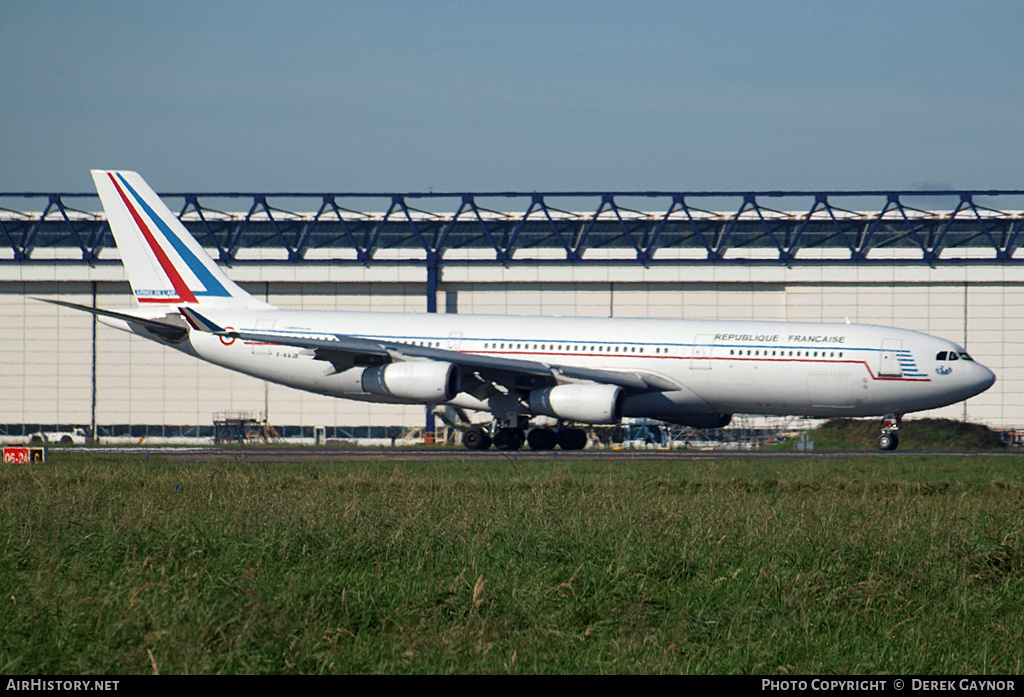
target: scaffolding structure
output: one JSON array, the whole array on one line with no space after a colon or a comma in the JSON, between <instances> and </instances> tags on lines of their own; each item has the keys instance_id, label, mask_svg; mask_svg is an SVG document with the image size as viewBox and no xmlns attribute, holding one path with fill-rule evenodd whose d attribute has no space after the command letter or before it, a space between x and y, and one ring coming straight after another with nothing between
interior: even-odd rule
<instances>
[{"instance_id":1,"label":"scaffolding structure","mask_svg":"<svg viewBox=\"0 0 1024 697\"><path fill-rule=\"evenodd\" d=\"M215 443L238 442L242 443L261 442L271 442L278 439L278 434L267 418L266 414L250 412L218 412L213 415L214 431L214 439Z\"/></svg>"}]
</instances>

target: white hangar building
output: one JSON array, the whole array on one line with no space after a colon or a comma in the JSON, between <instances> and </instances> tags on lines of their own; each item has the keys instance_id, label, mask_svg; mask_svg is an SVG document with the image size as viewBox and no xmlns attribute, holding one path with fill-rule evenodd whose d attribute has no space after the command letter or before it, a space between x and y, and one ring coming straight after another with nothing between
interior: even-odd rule
<instances>
[{"instance_id":1,"label":"white hangar building","mask_svg":"<svg viewBox=\"0 0 1024 697\"><path fill-rule=\"evenodd\" d=\"M958 342L998 375L994 388L966 402L914 416L941 416L1005 427L1024 426L1024 268L1016 245L1024 222L1024 192L1010 191L880 192L643 192L408 194L164 194L164 200L237 283L280 307L385 311L858 322L911 328ZM281 435L311 435L315 427L327 427L327 436L379 435L393 426L423 426L425 409L350 402L305 393L230 372L94 322L92 316L38 301L41 297L112 309L133 304L130 288L95 194L0 194L0 438L21 438L40 431L96 431L99 436L209 436L216 413L263 412Z\"/></svg>"}]
</instances>

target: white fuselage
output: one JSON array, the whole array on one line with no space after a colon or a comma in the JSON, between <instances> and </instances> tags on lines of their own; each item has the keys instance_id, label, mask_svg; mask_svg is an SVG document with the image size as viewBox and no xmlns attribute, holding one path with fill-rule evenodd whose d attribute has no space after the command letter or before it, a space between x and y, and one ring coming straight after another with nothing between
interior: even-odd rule
<instances>
[{"instance_id":1,"label":"white fuselage","mask_svg":"<svg viewBox=\"0 0 1024 697\"><path fill-rule=\"evenodd\" d=\"M433 347L452 351L651 376L679 388L630 396L625 403L625 416L678 420L692 414L735 413L820 416L869 416L931 409L961 401L988 388L996 379L991 371L966 357L963 348L945 340L913 331L871 325L741 321L717 321L301 311L277 309L242 310L210 308L205 314L226 328L261 334L324 339L336 334ZM333 372L331 364L313 358L311 352L283 345L249 342L192 330L185 341L173 346L217 365L291 387L348 399L388 402L403 401L364 392L354 371ZM487 403L462 392L448 403L466 408L488 410ZM125 323L103 319L111 325L126 328ZM956 354L952 361L938 356Z\"/></svg>"}]
</instances>

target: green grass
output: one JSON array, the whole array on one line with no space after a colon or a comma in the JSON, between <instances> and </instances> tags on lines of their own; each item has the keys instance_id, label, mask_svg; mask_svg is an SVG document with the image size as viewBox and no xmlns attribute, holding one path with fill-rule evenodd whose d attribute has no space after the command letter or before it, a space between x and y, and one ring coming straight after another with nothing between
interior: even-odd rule
<instances>
[{"instance_id":1,"label":"green grass","mask_svg":"<svg viewBox=\"0 0 1024 697\"><path fill-rule=\"evenodd\" d=\"M970 452L992 450L1006 450L1006 444L1002 442L1000 435L983 425L948 419L924 418L920 419L907 419L901 422L898 434L900 450L945 450ZM820 427L807 432L808 439L814 442L816 450L877 450L876 440L880 432L880 419L847 419L837 418L828 421ZM795 447L791 441L772 448L791 450Z\"/></svg>"},{"instance_id":2,"label":"green grass","mask_svg":"<svg viewBox=\"0 0 1024 697\"><path fill-rule=\"evenodd\" d=\"M446 462L345 462L252 465L243 461L172 463L141 455L55 454L44 466L5 468L0 474L0 664L6 673L628 673L1019 674L1024 668L1024 457L978 457L688 461L523 459L516 464L457 456Z\"/></svg>"}]
</instances>

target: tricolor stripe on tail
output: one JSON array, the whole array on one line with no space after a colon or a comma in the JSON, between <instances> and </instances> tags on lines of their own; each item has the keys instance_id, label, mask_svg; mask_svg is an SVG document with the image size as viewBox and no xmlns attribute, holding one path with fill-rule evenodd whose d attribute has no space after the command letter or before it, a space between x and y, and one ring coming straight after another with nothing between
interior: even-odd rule
<instances>
[{"instance_id":1,"label":"tricolor stripe on tail","mask_svg":"<svg viewBox=\"0 0 1024 697\"><path fill-rule=\"evenodd\" d=\"M136 299L139 303L171 305L192 304L223 304L267 307L265 303L254 298L230 280L142 178L136 172L122 171L94 170L92 174Z\"/></svg>"}]
</instances>

